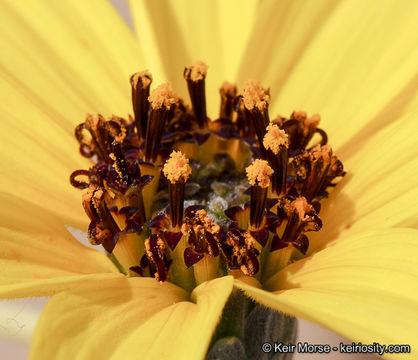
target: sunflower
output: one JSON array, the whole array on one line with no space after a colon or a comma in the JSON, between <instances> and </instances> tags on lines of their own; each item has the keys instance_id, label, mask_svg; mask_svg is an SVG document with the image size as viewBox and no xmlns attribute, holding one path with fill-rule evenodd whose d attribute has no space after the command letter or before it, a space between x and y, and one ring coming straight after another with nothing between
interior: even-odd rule
<instances>
[{"instance_id":1,"label":"sunflower","mask_svg":"<svg viewBox=\"0 0 418 360\"><path fill-rule=\"evenodd\" d=\"M235 287L265 306L321 324L353 340L368 344L410 344L412 354L384 354L388 358L413 358L418 344L417 237L417 173L416 120L418 107L416 66L418 59L416 44L418 6L415 2L300 1L224 2L132 1L131 8L137 31L136 39L109 4L103 1L25 2L4 0L1 5L2 43L1 76L2 150L1 255L0 295L4 298L51 296L36 329L31 352L31 358L90 358L99 354L114 358L173 358L196 359L204 357L226 303ZM68 232L67 228L88 229L89 223L80 208L80 196L68 183L68 174L75 169L87 169L92 165L77 154L73 130L86 113L127 114L131 111L129 77L140 69L151 69L156 84L169 80L182 98L188 98L181 70L196 59L204 59L212 70L206 81L207 107L210 117L216 118L218 85L223 79L236 82L241 88L245 79L254 78L271 87L271 113L292 114L293 110L302 107L309 113L321 113L321 123L348 172L328 199L323 200L320 213L324 229L310 236L306 255L270 274L261 284L250 277L225 276L207 281L192 289L185 289L167 281L160 283L151 277L125 277L104 254L84 246ZM186 179L187 161L175 153L172 158L180 157L185 170L178 175ZM149 249L157 249L158 240L149 237ZM163 272L152 272L159 281ZM244 272L251 273L254 267L246 266ZM167 168L168 179L176 175ZM92 190L90 199L101 194Z\"/></svg>"}]
</instances>

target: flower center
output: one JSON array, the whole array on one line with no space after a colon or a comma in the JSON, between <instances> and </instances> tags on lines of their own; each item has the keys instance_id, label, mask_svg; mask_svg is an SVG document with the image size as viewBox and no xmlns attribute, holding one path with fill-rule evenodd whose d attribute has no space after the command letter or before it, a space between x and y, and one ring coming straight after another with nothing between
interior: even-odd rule
<instances>
[{"instance_id":1,"label":"flower center","mask_svg":"<svg viewBox=\"0 0 418 360\"><path fill-rule=\"evenodd\" d=\"M152 76L148 71L136 73L130 77L134 118L124 119L116 116L106 119L101 115L88 115L86 121L76 127L75 135L80 145L80 153L94 162L89 170L75 170L69 178L74 187L87 190L82 197L83 207L90 220L87 236L93 245L102 245L121 272L131 276L153 276L158 282L170 281L189 290L198 284L213 278L229 274L236 276L253 276L262 281L269 272L269 266L285 266L296 252L306 254L310 244L306 232L321 230L322 223L318 216L321 201L344 173L343 166L327 143L327 134L319 127L320 115L307 116L306 112L294 111L289 118L279 117L270 122L269 113L270 93L257 82L248 80L240 94L234 85L224 83L220 89L221 104L218 119L211 121L207 116L205 94L206 63L199 62L185 68L184 75L191 100L191 107L175 95L169 83L163 84L151 92Z\"/></svg>"}]
</instances>

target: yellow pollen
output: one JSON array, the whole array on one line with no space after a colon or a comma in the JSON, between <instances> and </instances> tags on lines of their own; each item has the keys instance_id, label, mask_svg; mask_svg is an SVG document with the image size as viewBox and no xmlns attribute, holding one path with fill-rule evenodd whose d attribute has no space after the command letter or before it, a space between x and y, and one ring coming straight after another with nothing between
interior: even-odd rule
<instances>
[{"instance_id":1,"label":"yellow pollen","mask_svg":"<svg viewBox=\"0 0 418 360\"><path fill-rule=\"evenodd\" d=\"M305 197L299 197L293 201L292 204L292 205L298 214L299 217L302 221L304 218L306 213L313 210L311 209L313 209L311 205L309 205Z\"/></svg>"},{"instance_id":2,"label":"yellow pollen","mask_svg":"<svg viewBox=\"0 0 418 360\"><path fill-rule=\"evenodd\" d=\"M187 80L191 80L195 82L202 80L206 77L207 71L208 66L203 62L201 61L197 61L191 66L186 68L184 75L185 79Z\"/></svg>"},{"instance_id":3,"label":"yellow pollen","mask_svg":"<svg viewBox=\"0 0 418 360\"><path fill-rule=\"evenodd\" d=\"M270 100L269 91L261 87L258 81L250 80L245 83L243 91L243 100L245 107L249 110L253 110L254 107L258 108L260 111L264 111L268 105Z\"/></svg>"},{"instance_id":4,"label":"yellow pollen","mask_svg":"<svg viewBox=\"0 0 418 360\"><path fill-rule=\"evenodd\" d=\"M115 157L114 153L111 153L109 156L111 160L113 160L114 164L113 162L113 167L121 179L122 177L123 179L123 175L119 168L119 167L116 160L117 160L116 155Z\"/></svg>"},{"instance_id":5,"label":"yellow pollen","mask_svg":"<svg viewBox=\"0 0 418 360\"><path fill-rule=\"evenodd\" d=\"M246 232L244 236L245 238L245 242L247 249L253 248L255 243L255 240L253 236L248 232Z\"/></svg>"},{"instance_id":6,"label":"yellow pollen","mask_svg":"<svg viewBox=\"0 0 418 360\"><path fill-rule=\"evenodd\" d=\"M271 150L276 156L279 152L281 147L288 148L289 143L288 142L288 136L285 131L279 128L280 127L271 123L267 127L267 132L263 139L263 143L265 148Z\"/></svg>"},{"instance_id":7,"label":"yellow pollen","mask_svg":"<svg viewBox=\"0 0 418 360\"><path fill-rule=\"evenodd\" d=\"M139 79L141 79L142 85L145 89L146 88L150 85L152 81L152 77L151 73L147 70L143 70L145 71L138 72L133 75L132 79L134 88L136 89L138 84Z\"/></svg>"},{"instance_id":8,"label":"yellow pollen","mask_svg":"<svg viewBox=\"0 0 418 360\"><path fill-rule=\"evenodd\" d=\"M152 92L148 99L151 105L154 110L160 109L164 106L167 110L174 104L178 103L178 98L173 91L170 83L168 82L160 85L154 90Z\"/></svg>"},{"instance_id":9,"label":"yellow pollen","mask_svg":"<svg viewBox=\"0 0 418 360\"><path fill-rule=\"evenodd\" d=\"M170 154L170 158L166 162L163 168L163 172L166 178L173 184L179 181L180 179L186 182L192 171L189 164L189 160L179 151L174 151Z\"/></svg>"},{"instance_id":10,"label":"yellow pollen","mask_svg":"<svg viewBox=\"0 0 418 360\"><path fill-rule=\"evenodd\" d=\"M246 168L247 177L249 182L251 186L258 186L264 188L268 187L270 184L270 177L275 171L269 166L267 161L265 160L256 159L253 163Z\"/></svg>"}]
</instances>

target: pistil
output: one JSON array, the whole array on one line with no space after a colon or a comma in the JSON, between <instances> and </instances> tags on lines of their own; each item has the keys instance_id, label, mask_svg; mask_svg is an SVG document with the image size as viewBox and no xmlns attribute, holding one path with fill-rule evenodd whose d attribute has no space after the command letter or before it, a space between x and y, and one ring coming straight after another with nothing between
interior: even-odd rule
<instances>
[{"instance_id":1,"label":"pistil","mask_svg":"<svg viewBox=\"0 0 418 360\"><path fill-rule=\"evenodd\" d=\"M275 171L269 166L268 162L264 160L256 159L251 165L246 168L247 177L249 182L251 186L251 196L250 219L250 223L253 228L257 229L261 226L264 212L266 207L267 193L271 182L270 177Z\"/></svg>"},{"instance_id":2,"label":"pistil","mask_svg":"<svg viewBox=\"0 0 418 360\"><path fill-rule=\"evenodd\" d=\"M231 84L227 82L224 82L219 90L221 98L221 101L219 117L222 119L227 119L230 121L234 120L233 119L233 115L234 105L235 99L237 95L237 90L236 86Z\"/></svg>"},{"instance_id":3,"label":"pistil","mask_svg":"<svg viewBox=\"0 0 418 360\"><path fill-rule=\"evenodd\" d=\"M263 139L263 143L266 150L266 157L270 165L274 171L274 175L272 177L272 192L277 195L284 194L286 190L287 167L288 163L288 154L287 150L288 146L288 135L276 125L270 123L267 127L265 135Z\"/></svg>"},{"instance_id":4,"label":"pistil","mask_svg":"<svg viewBox=\"0 0 418 360\"><path fill-rule=\"evenodd\" d=\"M205 81L207 70L207 65L201 61L198 61L190 67L186 67L184 71L184 77L187 82L188 90L189 94L192 104L193 110L197 120L198 126L200 129L204 129L207 125L206 99L205 92Z\"/></svg>"},{"instance_id":5,"label":"pistil","mask_svg":"<svg viewBox=\"0 0 418 360\"><path fill-rule=\"evenodd\" d=\"M152 76L147 70L142 72L138 72L131 76L130 81L132 89L132 101L134 114L135 124L137 131L138 137L145 138L146 134L147 127L149 106L149 102L148 98L150 94L150 86L152 82Z\"/></svg>"},{"instance_id":6,"label":"pistil","mask_svg":"<svg viewBox=\"0 0 418 360\"><path fill-rule=\"evenodd\" d=\"M152 110L151 113L147 128L145 142L145 161L150 161L155 162L157 159L158 152L160 148L160 144L164 131L164 127L169 117L170 111L178 102L178 98L174 93L169 83L165 83L156 88L151 94L148 99L151 105Z\"/></svg>"},{"instance_id":7,"label":"pistil","mask_svg":"<svg viewBox=\"0 0 418 360\"><path fill-rule=\"evenodd\" d=\"M269 90L262 88L258 82L249 80L244 86L243 93L243 102L249 118L253 122L254 129L258 139L260 149L263 154L264 151L263 139L266 132L266 128L269 123L268 107L270 99Z\"/></svg>"},{"instance_id":8,"label":"pistil","mask_svg":"<svg viewBox=\"0 0 418 360\"><path fill-rule=\"evenodd\" d=\"M179 151L173 151L163 167L163 172L165 176L169 181L168 191L169 189L169 201L171 224L173 228L180 227L183 221L183 208L185 184L192 171L187 158Z\"/></svg>"}]
</instances>

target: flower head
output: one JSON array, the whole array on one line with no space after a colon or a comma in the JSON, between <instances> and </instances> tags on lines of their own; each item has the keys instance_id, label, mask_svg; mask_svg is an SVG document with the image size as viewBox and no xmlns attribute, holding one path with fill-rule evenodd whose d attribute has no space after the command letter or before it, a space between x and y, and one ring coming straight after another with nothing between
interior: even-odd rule
<instances>
[{"instance_id":1,"label":"flower head","mask_svg":"<svg viewBox=\"0 0 418 360\"><path fill-rule=\"evenodd\" d=\"M19 1L2 4L5 54L0 71L4 101L0 104L5 126L1 131L3 178L0 294L5 298L53 295L42 316L33 342L32 358L93 358L99 351L123 360L139 353L144 358L203 358L233 285L267 306L323 324L352 339L367 342L416 344L416 237L416 231L399 227L415 227L416 167L414 81L416 69L415 42L416 8L397 3L371 3L360 9L348 2L299 5L265 1L256 10L251 2L240 4L240 12L233 7L214 23L189 15L180 6L168 6L162 11L156 2L131 2L140 46L107 3L94 2L27 5ZM182 186L172 187L161 174L161 168L172 150L183 152L193 172ZM267 194L258 186L248 192L245 170L250 158L266 160L273 171ZM239 84L251 77L272 88L270 93L259 85L245 105L243 87L222 86L220 112L214 116L217 88L225 77L222 70ZM188 91L191 105L172 94L155 110L150 104L151 84L164 82L163 77L173 81L173 88L185 99ZM191 63L188 54L206 59L213 73L185 78L187 87L180 84L182 67ZM63 225L84 229L93 243L103 245L110 258L75 241ZM287 134L288 146L263 144L271 124ZM87 217L81 209L80 196L64 182L73 169L71 184L87 193L82 200ZM209 2L187 8L207 15L213 10ZM90 113L75 133L82 159L75 152L74 125ZM188 210L187 198L204 205L205 209ZM334 191L335 179L345 176L341 158L348 173ZM134 75L127 81L132 72L147 68L153 72ZM246 24L253 24L253 34L248 41ZM270 21L272 14L282 16L285 21ZM300 24L295 32L283 24ZM279 111L289 117L268 118ZM199 259L188 268L184 259ZM133 117L111 116L132 111ZM209 23L212 41L205 41ZM292 111L302 105L308 113ZM223 149L223 153L215 155L213 149Z\"/></svg>"}]
</instances>

